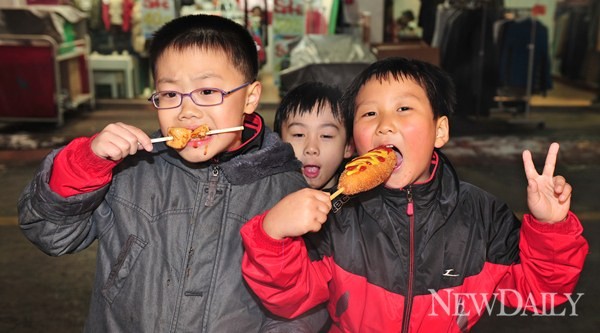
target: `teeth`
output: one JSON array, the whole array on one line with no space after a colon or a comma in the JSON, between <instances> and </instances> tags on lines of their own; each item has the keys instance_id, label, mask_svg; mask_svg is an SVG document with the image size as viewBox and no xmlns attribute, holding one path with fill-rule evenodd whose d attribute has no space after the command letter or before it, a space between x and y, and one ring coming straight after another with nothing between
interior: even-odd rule
<instances>
[{"instance_id":1,"label":"teeth","mask_svg":"<svg viewBox=\"0 0 600 333\"><path fill-rule=\"evenodd\" d=\"M391 144L385 145L386 148L389 148L395 151L396 152L401 154L398 148Z\"/></svg>"}]
</instances>

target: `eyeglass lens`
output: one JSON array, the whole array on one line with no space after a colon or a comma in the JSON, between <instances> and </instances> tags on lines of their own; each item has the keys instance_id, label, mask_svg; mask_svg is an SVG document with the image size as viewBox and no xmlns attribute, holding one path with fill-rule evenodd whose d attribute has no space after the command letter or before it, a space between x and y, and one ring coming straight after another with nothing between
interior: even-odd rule
<instances>
[{"instance_id":1,"label":"eyeglass lens","mask_svg":"<svg viewBox=\"0 0 600 333\"><path fill-rule=\"evenodd\" d=\"M223 94L219 89L203 88L192 91L189 95L195 104L205 106L217 105L223 102ZM153 99L155 106L159 108L174 108L181 105L183 96L189 94L183 94L173 91L165 91L156 93Z\"/></svg>"}]
</instances>

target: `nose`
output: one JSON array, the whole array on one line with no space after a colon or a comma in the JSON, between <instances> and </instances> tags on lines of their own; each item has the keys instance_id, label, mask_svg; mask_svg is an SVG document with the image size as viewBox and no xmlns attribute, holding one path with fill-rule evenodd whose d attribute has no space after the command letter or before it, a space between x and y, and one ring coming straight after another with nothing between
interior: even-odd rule
<instances>
[{"instance_id":1,"label":"nose","mask_svg":"<svg viewBox=\"0 0 600 333\"><path fill-rule=\"evenodd\" d=\"M394 133L396 129L394 124L391 118L386 116L385 116L381 118L377 127L377 134L387 134Z\"/></svg>"},{"instance_id":2,"label":"nose","mask_svg":"<svg viewBox=\"0 0 600 333\"><path fill-rule=\"evenodd\" d=\"M180 119L185 119L194 117L201 118L202 118L204 114L203 107L198 106L194 103L189 95L184 95L182 100L181 109L179 115Z\"/></svg>"},{"instance_id":3,"label":"nose","mask_svg":"<svg viewBox=\"0 0 600 333\"><path fill-rule=\"evenodd\" d=\"M318 156L319 154L319 150L318 146L317 141L315 138L307 137L307 140L304 149L304 154L308 156Z\"/></svg>"}]
</instances>

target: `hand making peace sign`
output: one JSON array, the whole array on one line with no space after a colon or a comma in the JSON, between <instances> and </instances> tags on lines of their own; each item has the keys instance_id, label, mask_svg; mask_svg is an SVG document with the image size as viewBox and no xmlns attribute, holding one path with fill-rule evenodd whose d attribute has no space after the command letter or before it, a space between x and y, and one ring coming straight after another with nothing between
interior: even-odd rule
<instances>
[{"instance_id":1,"label":"hand making peace sign","mask_svg":"<svg viewBox=\"0 0 600 333\"><path fill-rule=\"evenodd\" d=\"M571 185L567 183L563 176L554 176L555 167L559 148L559 143L552 143L548 151L544 167L542 173L538 174L532 159L531 151L526 150L522 153L525 172L528 183L527 192L527 201L530 212L538 221L548 223L556 223L564 220L569 212L572 190Z\"/></svg>"}]
</instances>

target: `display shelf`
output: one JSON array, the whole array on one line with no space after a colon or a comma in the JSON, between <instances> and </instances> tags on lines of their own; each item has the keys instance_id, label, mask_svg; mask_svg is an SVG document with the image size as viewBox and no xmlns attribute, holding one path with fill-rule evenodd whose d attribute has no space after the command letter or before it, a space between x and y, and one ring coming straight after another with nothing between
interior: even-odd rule
<instances>
[{"instance_id":1,"label":"display shelf","mask_svg":"<svg viewBox=\"0 0 600 333\"><path fill-rule=\"evenodd\" d=\"M87 51L80 49L81 50L76 50L66 53L58 55L57 54L56 60L60 62L61 61L63 61L87 55Z\"/></svg>"},{"instance_id":2,"label":"display shelf","mask_svg":"<svg viewBox=\"0 0 600 333\"><path fill-rule=\"evenodd\" d=\"M93 90L90 80L87 49L88 42L84 39L75 41L76 49L70 52L59 55L60 46L53 38L43 35L26 35L0 34L0 69L4 74L0 83L0 121L6 122L13 121L54 122L59 126L63 124L65 111L78 108L81 104L89 103L92 109L95 105Z\"/></svg>"},{"instance_id":3,"label":"display shelf","mask_svg":"<svg viewBox=\"0 0 600 333\"><path fill-rule=\"evenodd\" d=\"M87 103L92 109L95 105L93 85L91 83L92 74L89 68L90 39L87 33L87 15L73 6L67 5L29 5L19 6L0 7L0 72L0 122L26 121L37 122L54 122L59 126L63 124L65 112Z\"/></svg>"}]
</instances>

